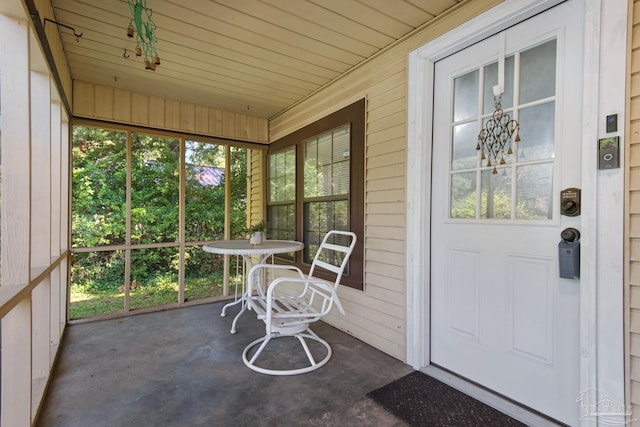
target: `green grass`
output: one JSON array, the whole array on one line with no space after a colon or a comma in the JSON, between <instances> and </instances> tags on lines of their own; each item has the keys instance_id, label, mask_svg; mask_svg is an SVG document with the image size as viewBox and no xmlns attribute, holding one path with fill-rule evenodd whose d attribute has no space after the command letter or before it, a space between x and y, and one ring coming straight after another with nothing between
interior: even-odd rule
<instances>
[{"instance_id":1,"label":"green grass","mask_svg":"<svg viewBox=\"0 0 640 427\"><path fill-rule=\"evenodd\" d=\"M99 315L116 313L124 311L124 292L120 290L106 291L89 291L83 290L91 287L72 285L70 293L70 319L77 319L86 318ZM178 283L170 278L158 278L148 283L138 284L135 288L130 290L130 309L132 310L176 303L178 299ZM222 295L223 287L221 279L208 277L206 278L191 278L185 280L185 301L193 301L204 298Z\"/></svg>"}]
</instances>

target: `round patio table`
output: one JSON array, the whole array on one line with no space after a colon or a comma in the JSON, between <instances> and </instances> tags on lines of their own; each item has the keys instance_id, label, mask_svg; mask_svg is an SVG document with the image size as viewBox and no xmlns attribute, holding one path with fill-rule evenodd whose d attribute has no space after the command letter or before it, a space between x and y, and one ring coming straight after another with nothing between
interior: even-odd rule
<instances>
[{"instance_id":1,"label":"round patio table","mask_svg":"<svg viewBox=\"0 0 640 427\"><path fill-rule=\"evenodd\" d=\"M206 252L216 254L242 256L246 266L246 270L250 271L253 265L253 255L258 257L258 264L264 263L266 259L273 255L283 253L295 252L303 249L305 245L301 242L288 240L264 240L262 244L252 244L248 240L227 240L217 241L203 245L202 249ZM246 290L245 281L243 277L241 297L225 305L222 310L221 317L225 317L227 308L233 305L240 303L241 309L232 322L231 334L236 334L236 323L239 318L246 310Z\"/></svg>"}]
</instances>

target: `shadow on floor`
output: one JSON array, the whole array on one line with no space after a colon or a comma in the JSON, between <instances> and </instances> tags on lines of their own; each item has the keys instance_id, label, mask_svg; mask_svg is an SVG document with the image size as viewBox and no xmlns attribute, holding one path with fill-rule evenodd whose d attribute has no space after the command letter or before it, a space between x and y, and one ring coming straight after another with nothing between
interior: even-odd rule
<instances>
[{"instance_id":1,"label":"shadow on floor","mask_svg":"<svg viewBox=\"0 0 640 427\"><path fill-rule=\"evenodd\" d=\"M219 317L223 302L130 317L68 326L47 394L36 425L40 427L137 426L399 426L406 425L366 397L367 393L411 372L411 367L324 323L316 324L312 329L333 346L333 356L327 365L311 373L288 377L274 377L253 372L242 363L241 354L247 344L264 334L264 324L250 312L240 318L237 335L230 335L229 330L238 306L231 309L225 318Z\"/></svg>"}]
</instances>

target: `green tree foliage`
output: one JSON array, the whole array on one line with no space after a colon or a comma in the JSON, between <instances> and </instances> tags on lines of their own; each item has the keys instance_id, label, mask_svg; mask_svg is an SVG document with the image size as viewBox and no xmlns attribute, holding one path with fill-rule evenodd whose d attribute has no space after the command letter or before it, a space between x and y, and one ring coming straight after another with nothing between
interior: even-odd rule
<instances>
[{"instance_id":1,"label":"green tree foliage","mask_svg":"<svg viewBox=\"0 0 640 427\"><path fill-rule=\"evenodd\" d=\"M73 131L72 225L72 247L87 248L126 244L127 161L126 132L80 126L74 126ZM131 245L177 242L179 238L180 174L180 143L179 139L143 134L131 134L130 176L131 218L129 226ZM225 146L187 141L185 159L185 241L192 242L224 238L225 210ZM77 255L72 267L72 284L88 291L117 290L124 282L124 250L112 251L95 251ZM176 277L180 263L178 251L166 248L149 250L132 250L131 281L136 280L138 285L155 282L166 276ZM246 149L231 147L231 235L239 236L246 223ZM211 254L205 254L197 244L185 248L186 277L199 277L221 271L220 262L212 262ZM203 172L217 172L219 180L211 182Z\"/></svg>"}]
</instances>

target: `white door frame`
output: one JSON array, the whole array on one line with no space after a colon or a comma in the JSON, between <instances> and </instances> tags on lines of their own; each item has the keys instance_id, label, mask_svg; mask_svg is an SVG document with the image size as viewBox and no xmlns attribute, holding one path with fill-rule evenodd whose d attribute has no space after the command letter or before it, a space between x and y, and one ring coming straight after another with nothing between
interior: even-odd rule
<instances>
[{"instance_id":1,"label":"white door frame","mask_svg":"<svg viewBox=\"0 0 640 427\"><path fill-rule=\"evenodd\" d=\"M624 404L623 251L624 186L624 168L602 171L597 170L596 139L606 135L605 127L606 115L618 113L618 134L621 138L621 165L624 165L625 86L628 0L607 0L605 9L602 0L585 0L585 36L584 47L582 155L581 275L580 317L580 390L596 389L614 402ZM408 73L407 219L406 238L406 362L417 370L430 365L430 226L431 194L431 160L434 63L443 58L561 2L561 0L507 0L495 7L413 51L409 53ZM597 402L583 402L581 422L591 425L597 421Z\"/></svg>"}]
</instances>

